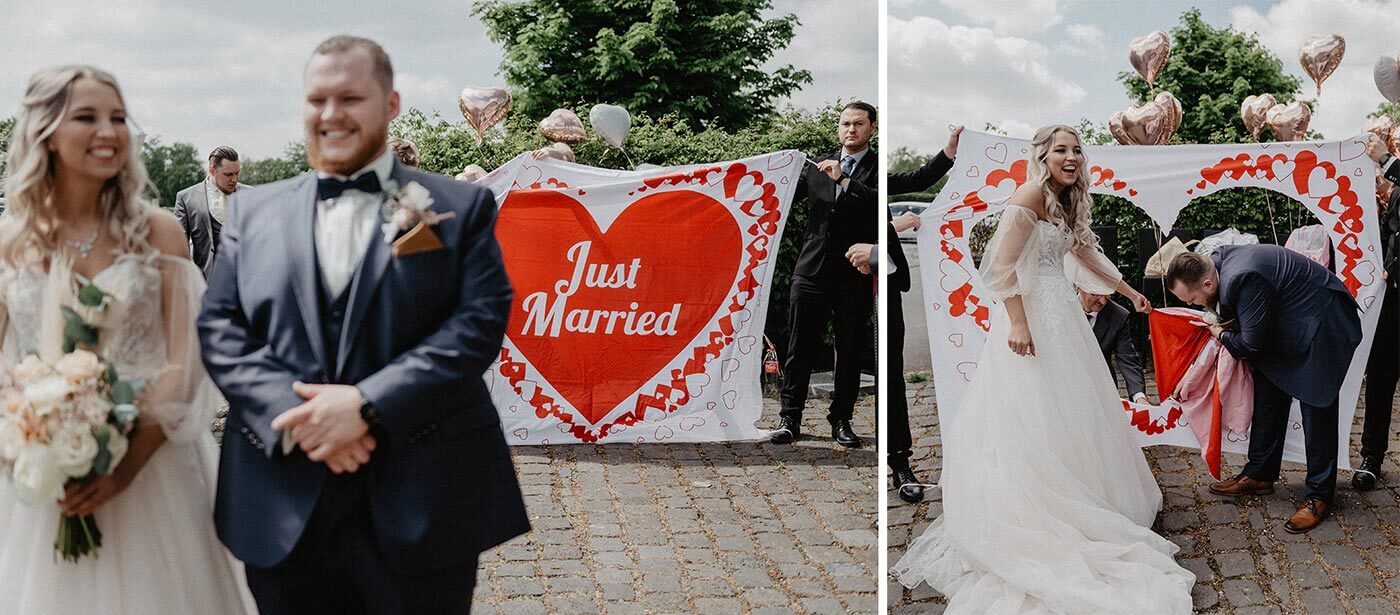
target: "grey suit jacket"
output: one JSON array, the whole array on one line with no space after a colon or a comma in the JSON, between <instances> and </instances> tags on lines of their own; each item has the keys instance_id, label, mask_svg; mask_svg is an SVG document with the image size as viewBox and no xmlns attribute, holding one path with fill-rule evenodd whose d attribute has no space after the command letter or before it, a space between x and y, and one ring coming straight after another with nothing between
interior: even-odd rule
<instances>
[{"instance_id":1,"label":"grey suit jacket","mask_svg":"<svg viewBox=\"0 0 1400 615\"><path fill-rule=\"evenodd\" d=\"M211 274L223 225L212 214L205 187L207 179L180 191L176 196L174 214L181 223L190 244L192 261L203 271L206 278ZM239 183L234 194L252 187ZM234 195L229 195L231 204Z\"/></svg>"},{"instance_id":2,"label":"grey suit jacket","mask_svg":"<svg viewBox=\"0 0 1400 615\"><path fill-rule=\"evenodd\" d=\"M1336 401L1355 350L1362 337L1358 305L1341 281L1323 266L1298 253L1276 245L1223 246L1213 257L1219 274L1219 305L1221 318L1235 321L1221 337L1221 342L1234 357L1245 360L1288 395L1311 406L1325 407Z\"/></svg>"}]
</instances>

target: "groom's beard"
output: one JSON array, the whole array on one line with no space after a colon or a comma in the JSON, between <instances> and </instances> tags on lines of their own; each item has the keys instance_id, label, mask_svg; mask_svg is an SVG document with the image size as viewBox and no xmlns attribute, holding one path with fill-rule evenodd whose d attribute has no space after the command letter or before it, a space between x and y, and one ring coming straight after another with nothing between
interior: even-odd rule
<instances>
[{"instance_id":1,"label":"groom's beard","mask_svg":"<svg viewBox=\"0 0 1400 615\"><path fill-rule=\"evenodd\" d=\"M341 161L327 161L323 159L318 142L314 140L308 140L307 147L307 156L309 164L314 170L338 176L347 177L369 165L382 150L387 142L387 125L383 125L375 132L365 132L368 136L347 160Z\"/></svg>"}]
</instances>

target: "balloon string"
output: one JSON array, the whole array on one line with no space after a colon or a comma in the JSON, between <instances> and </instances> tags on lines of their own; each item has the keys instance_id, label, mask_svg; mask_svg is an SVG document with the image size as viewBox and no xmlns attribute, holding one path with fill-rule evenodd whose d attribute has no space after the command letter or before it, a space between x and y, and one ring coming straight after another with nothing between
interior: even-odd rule
<instances>
[{"instance_id":1,"label":"balloon string","mask_svg":"<svg viewBox=\"0 0 1400 615\"><path fill-rule=\"evenodd\" d=\"M624 148L618 148L624 155L626 159L629 168L636 168L630 156Z\"/></svg>"},{"instance_id":2,"label":"balloon string","mask_svg":"<svg viewBox=\"0 0 1400 615\"><path fill-rule=\"evenodd\" d=\"M1274 208L1272 204L1271 192L1267 190L1265 192L1266 202L1269 214L1271 228L1274 244L1279 245L1278 235L1276 227L1276 221Z\"/></svg>"},{"instance_id":3,"label":"balloon string","mask_svg":"<svg viewBox=\"0 0 1400 615\"><path fill-rule=\"evenodd\" d=\"M1154 235L1158 248L1158 253L1160 253L1163 247L1163 235L1160 227L1154 220L1150 220L1153 226ZM1168 298L1165 283L1165 270L1163 275L1159 277L1159 281L1162 291L1162 301L1163 307L1167 307Z\"/></svg>"}]
</instances>

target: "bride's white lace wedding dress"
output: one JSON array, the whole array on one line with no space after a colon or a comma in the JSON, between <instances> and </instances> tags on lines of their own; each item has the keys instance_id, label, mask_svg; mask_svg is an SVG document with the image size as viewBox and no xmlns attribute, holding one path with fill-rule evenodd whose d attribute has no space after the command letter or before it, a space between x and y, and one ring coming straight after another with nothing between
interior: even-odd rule
<instances>
[{"instance_id":1,"label":"bride's white lace wedding dress","mask_svg":"<svg viewBox=\"0 0 1400 615\"><path fill-rule=\"evenodd\" d=\"M1116 268L1094 247L1073 249L1069 233L1016 206L1006 208L983 263L982 277L997 298L1021 295L1036 356L1016 356L1007 345L1009 319L1003 306L994 307L991 329L975 376L953 418L943 423L942 513L891 570L906 587L926 582L949 598L948 613L1190 613L1194 575L1174 562L1177 546L1149 529L1162 502L1161 492L1124 416L1120 398L1075 293L1074 285L1105 295L1120 282Z\"/></svg>"},{"instance_id":2,"label":"bride's white lace wedding dress","mask_svg":"<svg viewBox=\"0 0 1400 615\"><path fill-rule=\"evenodd\" d=\"M103 322L99 350L123 379L144 379L140 420L158 422L168 438L125 490L94 512L104 540L97 552L74 563L57 558L53 547L60 513L56 504L37 506L20 502L8 477L0 479L0 613L244 614L252 609L241 569L215 536L212 511L218 452L209 427L219 402L218 392L203 371L194 325L205 283L198 269L187 260L158 255L123 255L93 278L95 284L114 296ZM20 267L0 265L0 310L4 358L12 361L37 348L49 330L40 323L59 311L53 299L45 300L49 275L35 265Z\"/></svg>"}]
</instances>

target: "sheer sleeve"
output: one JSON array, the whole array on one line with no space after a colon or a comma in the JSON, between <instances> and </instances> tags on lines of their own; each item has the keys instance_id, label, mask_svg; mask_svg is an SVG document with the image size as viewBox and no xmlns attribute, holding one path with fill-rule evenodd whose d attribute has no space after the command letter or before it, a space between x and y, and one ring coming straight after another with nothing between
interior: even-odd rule
<instances>
[{"instance_id":1,"label":"sheer sleeve","mask_svg":"<svg viewBox=\"0 0 1400 615\"><path fill-rule=\"evenodd\" d=\"M145 384L138 406L144 418L158 422L169 441L188 442L202 435L210 434L210 425L220 401L219 393L208 376L201 360L199 340L195 330L195 323L206 284L199 269L190 260L162 255L156 258L155 265L160 270L162 281L161 288L162 332L164 336L165 362Z\"/></svg>"},{"instance_id":2,"label":"sheer sleeve","mask_svg":"<svg viewBox=\"0 0 1400 615\"><path fill-rule=\"evenodd\" d=\"M1037 278L1033 274L1039 251L1039 234L1035 232L1037 217L1030 209L1017 206L1008 206L1002 213L997 228L987 246L979 273L993 300L1002 301L1012 296L1027 294Z\"/></svg>"},{"instance_id":3,"label":"sheer sleeve","mask_svg":"<svg viewBox=\"0 0 1400 615\"><path fill-rule=\"evenodd\" d=\"M1089 293L1103 295L1112 294L1122 281L1122 276L1111 260L1104 254L1098 245L1077 247L1070 251L1065 260L1065 273L1067 278L1078 287Z\"/></svg>"}]
</instances>

